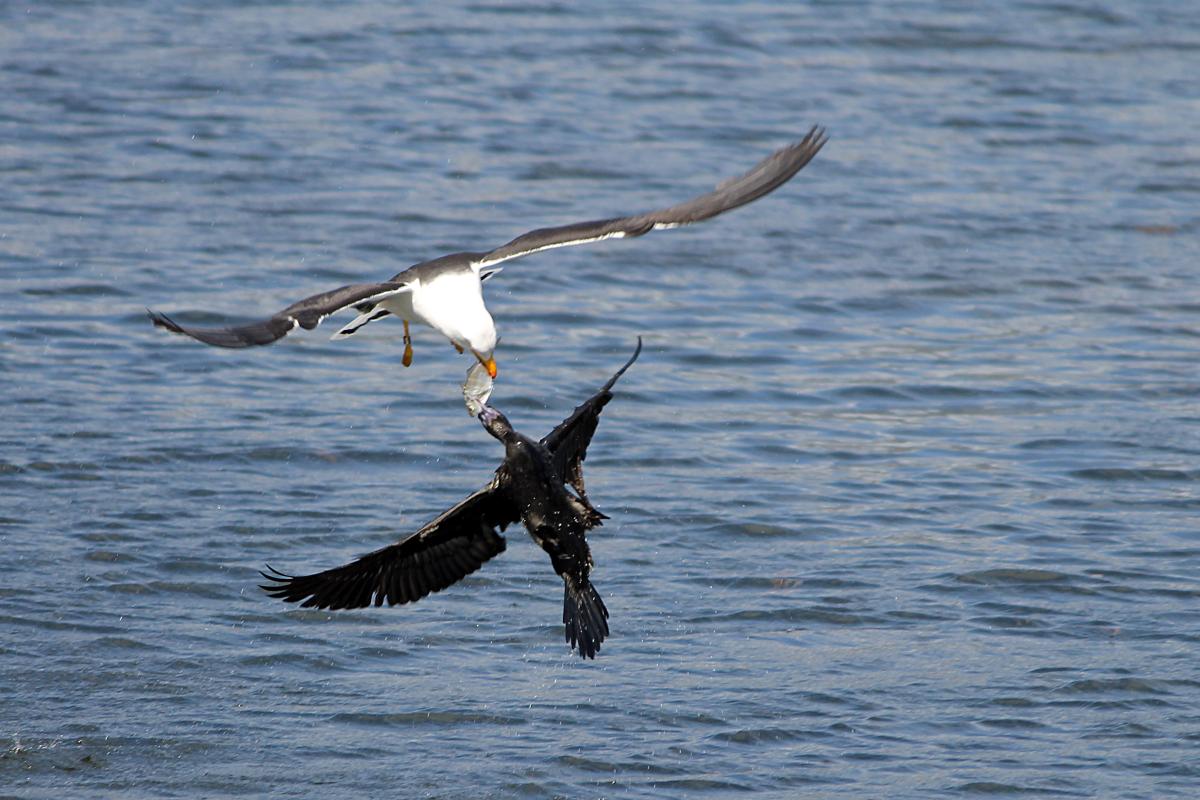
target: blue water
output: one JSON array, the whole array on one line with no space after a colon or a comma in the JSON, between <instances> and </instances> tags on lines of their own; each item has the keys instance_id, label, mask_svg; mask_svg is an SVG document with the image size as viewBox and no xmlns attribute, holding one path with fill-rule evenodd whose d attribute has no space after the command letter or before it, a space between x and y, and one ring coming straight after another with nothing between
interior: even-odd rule
<instances>
[{"instance_id":1,"label":"blue water","mask_svg":"<svg viewBox=\"0 0 1200 800\"><path fill-rule=\"evenodd\" d=\"M0 797L969 797L1194 798L1200 790L1200 372L1200 211L1200 6L1177 2L619 3L585 11L573 4L277 3L5 4L0 11ZM746 209L696 227L512 261L487 292L503 338L495 401L523 432L539 436L603 381L644 335L648 346L607 410L587 462L590 496L612 519L592 536L596 583L611 610L613 634L594 663L574 657L562 642L559 583L541 552L517 529L507 552L459 586L409 607L337 613L296 610L255 588L264 563L293 573L331 567L410 532L487 481L502 451L463 410L458 388L468 362L428 330L417 331L415 366L400 368L400 325L382 322L351 342L330 343L333 325L253 352L215 350L150 328L145 306L204 322L254 317L338 284L378 279L445 251L488 249L530 228L660 207L707 190L819 122L831 143L788 187Z\"/></svg>"}]
</instances>

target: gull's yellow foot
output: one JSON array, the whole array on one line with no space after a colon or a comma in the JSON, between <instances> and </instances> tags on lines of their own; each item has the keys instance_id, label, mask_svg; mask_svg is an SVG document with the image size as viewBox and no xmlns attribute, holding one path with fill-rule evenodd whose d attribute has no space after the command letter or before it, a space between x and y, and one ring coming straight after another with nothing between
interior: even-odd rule
<instances>
[{"instance_id":1,"label":"gull's yellow foot","mask_svg":"<svg viewBox=\"0 0 1200 800\"><path fill-rule=\"evenodd\" d=\"M404 328L403 343L404 341L404 350L402 358L402 363L404 367L409 367L413 359L413 349L411 344L411 340L409 332L409 324L407 320L403 322Z\"/></svg>"}]
</instances>

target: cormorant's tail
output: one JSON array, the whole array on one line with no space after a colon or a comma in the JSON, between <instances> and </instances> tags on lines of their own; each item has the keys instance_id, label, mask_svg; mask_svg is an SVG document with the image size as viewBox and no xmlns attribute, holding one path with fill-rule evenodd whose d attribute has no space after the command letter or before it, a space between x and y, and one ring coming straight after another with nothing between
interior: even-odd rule
<instances>
[{"instance_id":1,"label":"cormorant's tail","mask_svg":"<svg viewBox=\"0 0 1200 800\"><path fill-rule=\"evenodd\" d=\"M586 577L580 580L564 575L564 601L563 620L565 627L565 638L572 648L577 648L581 657L594 659L603 641L609 633L608 620L609 613L598 593Z\"/></svg>"}]
</instances>

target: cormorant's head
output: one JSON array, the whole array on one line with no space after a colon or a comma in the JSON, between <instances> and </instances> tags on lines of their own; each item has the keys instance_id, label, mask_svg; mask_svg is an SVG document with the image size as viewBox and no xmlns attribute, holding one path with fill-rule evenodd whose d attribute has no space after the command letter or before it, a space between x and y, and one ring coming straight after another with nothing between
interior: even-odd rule
<instances>
[{"instance_id":1,"label":"cormorant's head","mask_svg":"<svg viewBox=\"0 0 1200 800\"><path fill-rule=\"evenodd\" d=\"M478 415L478 419L487 431L495 438L504 443L513 432L513 428L507 418L499 410L484 404L482 410Z\"/></svg>"}]
</instances>

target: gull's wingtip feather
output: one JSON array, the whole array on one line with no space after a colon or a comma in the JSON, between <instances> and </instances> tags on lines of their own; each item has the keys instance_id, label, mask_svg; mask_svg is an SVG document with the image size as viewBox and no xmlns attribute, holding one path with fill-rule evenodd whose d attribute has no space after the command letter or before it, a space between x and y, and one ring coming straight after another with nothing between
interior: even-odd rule
<instances>
[{"instance_id":1,"label":"gull's wingtip feather","mask_svg":"<svg viewBox=\"0 0 1200 800\"><path fill-rule=\"evenodd\" d=\"M147 315L154 326L162 328L175 333L183 333L181 326L165 314L146 308Z\"/></svg>"}]
</instances>

